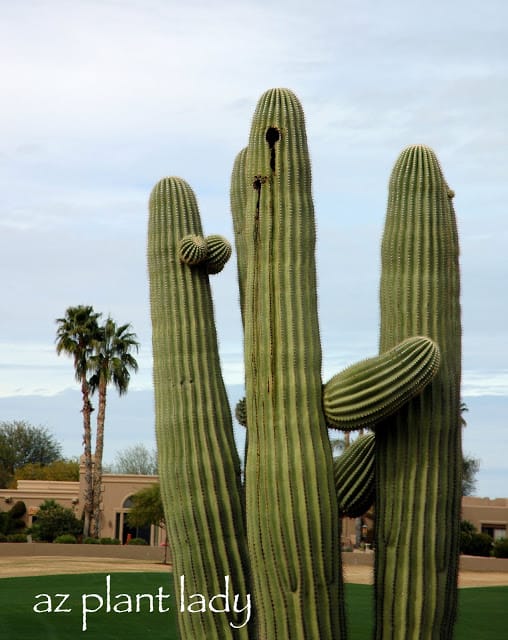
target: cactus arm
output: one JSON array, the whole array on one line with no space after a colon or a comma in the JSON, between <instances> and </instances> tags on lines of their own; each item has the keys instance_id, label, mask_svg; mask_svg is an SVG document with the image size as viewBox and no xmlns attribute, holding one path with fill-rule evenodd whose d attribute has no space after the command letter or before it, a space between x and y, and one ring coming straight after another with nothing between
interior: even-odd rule
<instances>
[{"instance_id":1,"label":"cactus arm","mask_svg":"<svg viewBox=\"0 0 508 640\"><path fill-rule=\"evenodd\" d=\"M247 530L255 599L259 618L258 638L285 638L293 640L339 639L345 637L340 558L339 522L333 477L332 456L322 408L321 353L317 313L314 247L315 237L310 168L302 109L296 97L288 90L274 89L261 96L254 116L247 155L247 172L250 179L245 224L247 258L245 288L245 358L249 446L246 467Z\"/></svg>"},{"instance_id":2,"label":"cactus arm","mask_svg":"<svg viewBox=\"0 0 508 640\"><path fill-rule=\"evenodd\" d=\"M461 337L459 293L458 237L451 196L435 154L427 147L417 145L403 150L396 163L390 181L386 222L382 245L382 269L380 291L381 313L380 352L384 352L409 336L418 334L428 336L439 344L441 357L440 370L424 391L376 429L376 639L452 638L457 605L458 546L461 490L460 474L461 456L460 401Z\"/></svg>"},{"instance_id":3,"label":"cactus arm","mask_svg":"<svg viewBox=\"0 0 508 640\"><path fill-rule=\"evenodd\" d=\"M240 602L245 603L247 593L246 548L242 510L239 461L234 443L230 411L220 369L206 257L199 260L202 266L188 266L180 257L196 255L195 248L203 248L201 224L194 194L185 182L177 178L165 178L158 182L151 193L148 233L148 263L151 307L157 437L161 490L174 558L175 593L181 610L179 579L184 574L187 593L217 594L224 591L224 576L230 576L231 591L240 595ZM241 625L244 614L191 613L186 610L178 615L181 640L210 639L249 639L248 626L236 629L229 624ZM181 243L190 236L198 241Z\"/></svg>"},{"instance_id":4,"label":"cactus arm","mask_svg":"<svg viewBox=\"0 0 508 640\"><path fill-rule=\"evenodd\" d=\"M430 339L423 337L414 337L405 340L391 349L378 356L360 362L339 373L324 385L323 394L323 409L329 426L347 431L364 428L371 428L377 423L394 413L410 399L419 393L432 379L437 374L440 359L438 346Z\"/></svg>"},{"instance_id":5,"label":"cactus arm","mask_svg":"<svg viewBox=\"0 0 508 640\"><path fill-rule=\"evenodd\" d=\"M179 247L179 251L178 255L181 262L188 265L193 266L203 263L206 259L208 254L208 248L206 240L203 237L194 235L187 235L180 240Z\"/></svg>"},{"instance_id":6,"label":"cactus arm","mask_svg":"<svg viewBox=\"0 0 508 640\"><path fill-rule=\"evenodd\" d=\"M211 235L206 238L207 250L207 256L205 262L208 275L209 274L216 274L220 273L231 256L232 248L229 242L224 237L217 235Z\"/></svg>"},{"instance_id":7,"label":"cactus arm","mask_svg":"<svg viewBox=\"0 0 508 640\"><path fill-rule=\"evenodd\" d=\"M375 436L372 432L357 438L349 448L341 455L334 459L334 476L340 516L353 518L361 516L367 512L374 502L375 496Z\"/></svg>"}]
</instances>

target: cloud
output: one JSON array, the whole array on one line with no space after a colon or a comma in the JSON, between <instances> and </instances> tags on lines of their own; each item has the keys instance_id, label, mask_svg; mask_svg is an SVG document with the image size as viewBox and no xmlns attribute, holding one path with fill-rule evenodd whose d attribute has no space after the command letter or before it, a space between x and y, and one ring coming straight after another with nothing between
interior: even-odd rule
<instances>
[{"instance_id":1,"label":"cloud","mask_svg":"<svg viewBox=\"0 0 508 640\"><path fill-rule=\"evenodd\" d=\"M463 397L494 396L508 396L508 370L490 371L475 371L465 370L463 374L462 393Z\"/></svg>"},{"instance_id":2,"label":"cloud","mask_svg":"<svg viewBox=\"0 0 508 640\"><path fill-rule=\"evenodd\" d=\"M183 175L196 191L206 232L232 236L228 196L231 167L236 153L246 144L253 110L260 93L271 86L289 86L298 93L306 112L318 230L317 253L324 377L377 351L379 248L386 203L386 187L393 162L403 146L418 141L434 146L454 190L462 242L464 342L465 369L479 374L465 379L466 393L504 393L504 371L508 354L504 319L508 313L505 291L508 269L505 259L508 160L506 156L507 44L505 36L506 6L498 0L481 6L469 1L414 6L400 1L345 3L282 0L278 3L224 0L220 2L144 0L70 2L54 1L5 4L0 27L0 67L4 94L0 110L0 279L3 284L4 311L0 320L0 337L14 348L1 354L9 368L6 392L41 388L41 376L48 390L66 387L72 374L70 362L58 374L43 354L47 348L53 359L55 320L72 304L86 303L122 322L130 321L142 342L146 372L150 372L150 325L145 251L148 192L163 175ZM213 283L216 317L226 380L242 380L241 331L235 266L233 262Z\"/></svg>"}]
</instances>

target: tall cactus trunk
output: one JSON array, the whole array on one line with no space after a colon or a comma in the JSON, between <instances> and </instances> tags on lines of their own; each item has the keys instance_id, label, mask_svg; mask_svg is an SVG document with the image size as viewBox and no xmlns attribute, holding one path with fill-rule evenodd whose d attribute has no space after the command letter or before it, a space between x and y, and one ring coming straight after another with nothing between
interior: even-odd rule
<instances>
[{"instance_id":1,"label":"tall cactus trunk","mask_svg":"<svg viewBox=\"0 0 508 640\"><path fill-rule=\"evenodd\" d=\"M414 335L428 336L439 345L441 357L440 370L425 391L376 428L376 463L377 467L375 588L376 592L376 639L414 640L451 639L456 615L461 476L460 384L461 368L461 332L459 295L458 236L450 192L434 153L426 147L418 145L403 150L391 175L386 223L382 246L382 269L380 293L381 311L380 351L384 352L402 340Z\"/></svg>"},{"instance_id":2,"label":"tall cactus trunk","mask_svg":"<svg viewBox=\"0 0 508 640\"><path fill-rule=\"evenodd\" d=\"M218 259L211 259L206 265L196 264L207 251L194 194L185 182L177 178L166 178L157 183L151 194L148 236L148 253L153 341L156 424L161 489L173 558L175 583L181 640L247 640L250 636L248 618L251 610L238 611L247 606L250 598L246 570L247 555L241 494L240 467L233 436L231 415L220 368L208 272L219 271ZM192 594L203 594L206 599L225 592L226 576L229 581L228 612L219 613L207 607L200 613L199 601ZM208 243L221 257L222 249L216 236ZM180 577L184 576L185 591L182 598ZM188 264L183 264L179 257L183 254Z\"/></svg>"},{"instance_id":3,"label":"tall cactus trunk","mask_svg":"<svg viewBox=\"0 0 508 640\"><path fill-rule=\"evenodd\" d=\"M244 299L246 387L249 445L246 467L247 530L256 609L259 613L257 639L334 640L346 637L342 592L338 507L335 493L331 452L322 407L321 353L317 312L314 214L311 193L311 176L303 113L297 98L289 90L273 89L261 96L254 116L247 155L247 174L250 180L244 232L247 257Z\"/></svg>"}]
</instances>

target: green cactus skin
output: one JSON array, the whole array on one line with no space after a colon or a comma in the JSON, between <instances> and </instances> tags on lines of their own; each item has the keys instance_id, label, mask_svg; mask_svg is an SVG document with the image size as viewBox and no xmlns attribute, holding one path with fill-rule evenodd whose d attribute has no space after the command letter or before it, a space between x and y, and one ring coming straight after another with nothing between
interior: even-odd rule
<instances>
[{"instance_id":1,"label":"green cactus skin","mask_svg":"<svg viewBox=\"0 0 508 640\"><path fill-rule=\"evenodd\" d=\"M200 264L206 260L208 253L208 248L206 240L204 238L197 236L190 235L185 237L180 241L179 250L179 257L181 262L193 266Z\"/></svg>"},{"instance_id":2,"label":"green cactus skin","mask_svg":"<svg viewBox=\"0 0 508 640\"><path fill-rule=\"evenodd\" d=\"M340 516L354 518L359 517L366 513L374 502L375 496L375 436L372 432L358 437L339 457L334 459L334 476Z\"/></svg>"},{"instance_id":3,"label":"green cactus skin","mask_svg":"<svg viewBox=\"0 0 508 640\"><path fill-rule=\"evenodd\" d=\"M377 423L394 413L410 399L420 393L438 371L440 358L438 346L429 338L417 336L404 341L380 355L355 364L336 375L323 388L323 408L329 426L346 431L363 428L371 428Z\"/></svg>"},{"instance_id":4,"label":"green cactus skin","mask_svg":"<svg viewBox=\"0 0 508 640\"><path fill-rule=\"evenodd\" d=\"M206 266L208 274L215 274L220 273L231 256L232 252L232 248L229 242L224 237L217 235L211 235L206 238L207 248L208 252L206 262Z\"/></svg>"},{"instance_id":5,"label":"green cactus skin","mask_svg":"<svg viewBox=\"0 0 508 640\"><path fill-rule=\"evenodd\" d=\"M246 559L247 555L241 497L240 466L234 443L230 410L220 369L206 261L202 267L190 267L180 261L180 240L188 236L203 237L196 200L190 187L180 178L165 178L158 182L151 193L148 233L148 260L151 305L157 438L161 487L169 535L174 556L175 591L180 609L179 577L184 574L187 595L198 593L212 595L223 593L225 575L230 577L230 608L233 609L233 594L239 594L239 606L244 606L249 589L247 581ZM245 613L192 613L187 610L179 614L180 639L184 640L209 639L224 640L230 639L247 640L250 636L249 625L234 629L245 622Z\"/></svg>"},{"instance_id":6,"label":"green cactus skin","mask_svg":"<svg viewBox=\"0 0 508 640\"><path fill-rule=\"evenodd\" d=\"M246 276L247 252L245 241L245 212L247 204L248 185L247 181L246 170L247 148L243 148L238 154L235 159L231 178L230 199L230 205L232 214L237 258L237 265L239 289L241 314L242 314L242 323L244 318L244 289Z\"/></svg>"},{"instance_id":7,"label":"green cactus skin","mask_svg":"<svg viewBox=\"0 0 508 640\"><path fill-rule=\"evenodd\" d=\"M331 451L322 406L321 353L316 301L315 236L310 167L302 107L293 93L285 89L268 90L260 99L253 119L247 155L247 172L249 183L244 229L247 254L245 289L245 358L249 446L246 465L247 532L254 594L258 616L257 639L334 640L345 637L345 619L343 606L338 509L335 492Z\"/></svg>"},{"instance_id":8,"label":"green cactus skin","mask_svg":"<svg viewBox=\"0 0 508 640\"><path fill-rule=\"evenodd\" d=\"M384 352L410 335L427 335L439 344L441 356L440 370L432 382L422 393L376 429L376 563L375 568L376 600L376 639L423 640L452 638L457 605L457 584L461 487L461 438L460 415L461 336L459 292L459 253L457 228L450 192L434 152L425 146L417 145L405 149L398 158L390 179L386 224L382 244L380 353Z\"/></svg>"}]
</instances>

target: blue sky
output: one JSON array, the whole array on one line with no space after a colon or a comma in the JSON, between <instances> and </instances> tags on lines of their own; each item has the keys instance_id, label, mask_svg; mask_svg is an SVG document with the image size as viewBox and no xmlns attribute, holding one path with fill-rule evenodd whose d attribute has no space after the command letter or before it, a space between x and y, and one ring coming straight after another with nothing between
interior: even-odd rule
<instances>
[{"instance_id":1,"label":"blue sky","mask_svg":"<svg viewBox=\"0 0 508 640\"><path fill-rule=\"evenodd\" d=\"M371 1L211 2L159 0L0 1L0 75L3 84L0 111L0 278L3 285L3 312L0 317L0 397L19 397L21 415L24 395L52 395L74 385L71 362L54 354L55 321L69 305L88 304L121 322L131 322L141 342L140 371L133 381L132 390L151 387L151 348L145 251L148 195L155 182L164 175L184 176L197 193L206 232L233 236L229 208L229 180L234 156L247 142L251 116L260 93L273 86L291 87L301 99L306 113L318 231L317 259L324 377L377 351L379 254L389 174L400 149L411 143L425 143L435 148L450 186L454 189L461 244L463 331L463 397L508 399L507 281L508 275L506 204L508 197L508 170L506 108L508 97L508 11L504 3ZM234 261L212 283L225 379L231 385L242 381L241 328ZM482 414L470 411L465 439L482 456L482 480L495 468L497 485L479 484L485 495L508 495L508 472L498 454L508 443L503 427L504 415L489 417L492 434L474 441L475 428L483 432ZM121 443L121 436L111 428L110 442Z\"/></svg>"}]
</instances>

